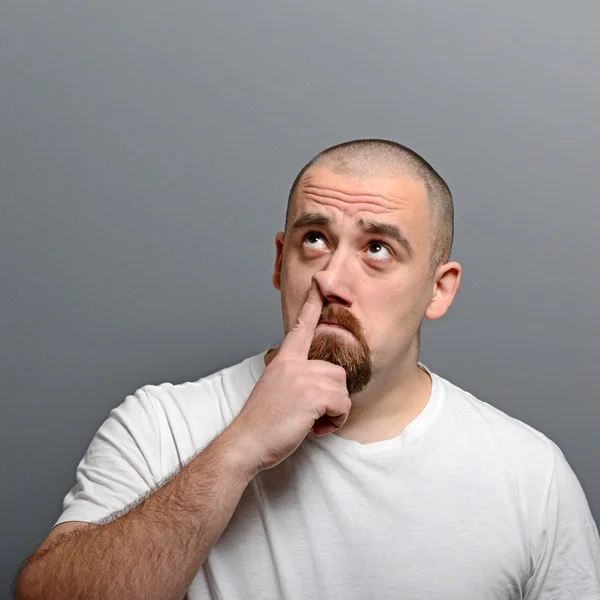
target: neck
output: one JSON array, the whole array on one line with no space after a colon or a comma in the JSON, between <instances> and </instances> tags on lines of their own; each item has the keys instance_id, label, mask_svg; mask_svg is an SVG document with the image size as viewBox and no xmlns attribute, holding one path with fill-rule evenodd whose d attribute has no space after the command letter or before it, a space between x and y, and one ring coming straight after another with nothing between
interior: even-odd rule
<instances>
[{"instance_id":1,"label":"neck","mask_svg":"<svg viewBox=\"0 0 600 600\"><path fill-rule=\"evenodd\" d=\"M352 408L345 424L335 435L365 444L393 438L400 434L424 409L431 395L432 384L430 375L419 366L416 356L401 366L395 365L377 372L366 388L359 394L352 398ZM264 358L267 366L276 355L278 349L271 349Z\"/></svg>"}]
</instances>

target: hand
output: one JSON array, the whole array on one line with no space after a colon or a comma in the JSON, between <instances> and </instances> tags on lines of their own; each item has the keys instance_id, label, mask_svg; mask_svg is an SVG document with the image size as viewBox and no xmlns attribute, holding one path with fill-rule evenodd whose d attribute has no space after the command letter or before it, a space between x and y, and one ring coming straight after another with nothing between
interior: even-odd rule
<instances>
[{"instance_id":1,"label":"hand","mask_svg":"<svg viewBox=\"0 0 600 600\"><path fill-rule=\"evenodd\" d=\"M321 313L323 301L315 280L295 323L286 336L275 357L266 368L239 415L229 427L231 433L241 437L256 463L256 472L274 467L295 451L312 428L317 435L325 435L344 426L352 404L346 386L346 374L344 368L326 361L308 359L308 354Z\"/></svg>"}]
</instances>

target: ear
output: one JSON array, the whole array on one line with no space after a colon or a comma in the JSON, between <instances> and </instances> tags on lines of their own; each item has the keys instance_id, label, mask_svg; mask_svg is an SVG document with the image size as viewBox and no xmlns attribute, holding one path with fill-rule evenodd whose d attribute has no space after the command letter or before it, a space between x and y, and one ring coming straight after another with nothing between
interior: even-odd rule
<instances>
[{"instance_id":1,"label":"ear","mask_svg":"<svg viewBox=\"0 0 600 600\"><path fill-rule=\"evenodd\" d=\"M276 251L276 256L273 275L272 280L274 286L279 292L281 289L281 277L282 255L284 240L284 232L278 232L275 239Z\"/></svg>"},{"instance_id":2,"label":"ear","mask_svg":"<svg viewBox=\"0 0 600 600\"><path fill-rule=\"evenodd\" d=\"M424 315L429 320L436 320L444 316L450 307L458 291L460 285L462 270L461 264L455 262L450 262L439 266L436 272L434 283L433 293Z\"/></svg>"}]
</instances>

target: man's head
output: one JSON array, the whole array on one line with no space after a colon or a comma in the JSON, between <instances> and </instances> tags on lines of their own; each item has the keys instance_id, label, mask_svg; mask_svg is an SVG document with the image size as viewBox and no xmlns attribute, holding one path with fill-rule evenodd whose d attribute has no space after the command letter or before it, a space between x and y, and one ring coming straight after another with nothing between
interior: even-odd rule
<instances>
[{"instance_id":1,"label":"man's head","mask_svg":"<svg viewBox=\"0 0 600 600\"><path fill-rule=\"evenodd\" d=\"M290 190L285 229L276 236L277 253L272 283L281 292L284 329L286 333L295 321L313 280L317 281L324 300L321 322L341 325L347 330L320 325L316 330L309 358L328 360L346 367L349 395L357 395L375 375L384 380L399 368L418 358L419 333L422 319L440 319L452 303L460 282L461 265L448 262L453 241L453 203L449 187L429 164L413 151L397 143L383 140L357 140L332 147L320 153L301 170Z\"/></svg>"}]
</instances>

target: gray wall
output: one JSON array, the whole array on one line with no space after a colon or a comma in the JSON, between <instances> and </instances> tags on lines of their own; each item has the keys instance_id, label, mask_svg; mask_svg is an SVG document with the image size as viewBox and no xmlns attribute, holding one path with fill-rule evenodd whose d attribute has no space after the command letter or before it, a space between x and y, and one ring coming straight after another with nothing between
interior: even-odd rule
<instances>
[{"instance_id":1,"label":"gray wall","mask_svg":"<svg viewBox=\"0 0 600 600\"><path fill-rule=\"evenodd\" d=\"M142 384L198 378L265 348L281 335L279 299L270 282L275 234L283 223L286 191L301 164L322 147L355 137L378 136L396 139L424 154L448 180L456 197L457 233L454 257L464 264L464 285L449 316L425 327L423 361L439 373L547 434L560 445L582 481L595 515L600 521L598 365L600 361L598 157L600 153L600 50L598 1L391 1L326 0L297 2L81 1L30 2L3 0L0 9L0 461L1 469L0 594L2 598L18 562L44 538L60 511L62 498L73 483L76 465L109 410Z\"/></svg>"}]
</instances>

